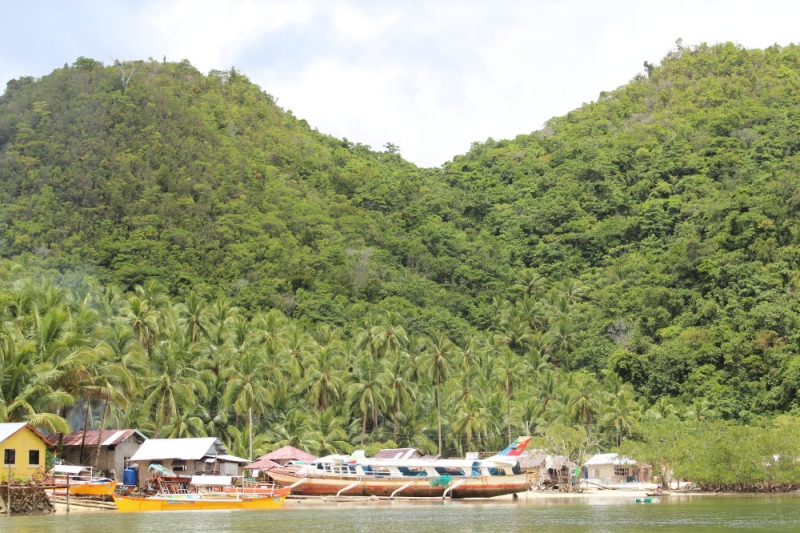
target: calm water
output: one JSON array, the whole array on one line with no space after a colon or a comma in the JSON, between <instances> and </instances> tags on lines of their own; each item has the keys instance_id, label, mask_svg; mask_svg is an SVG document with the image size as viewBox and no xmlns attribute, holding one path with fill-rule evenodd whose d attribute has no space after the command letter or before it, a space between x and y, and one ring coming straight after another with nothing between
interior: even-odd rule
<instances>
[{"instance_id":1,"label":"calm water","mask_svg":"<svg viewBox=\"0 0 800 533\"><path fill-rule=\"evenodd\" d=\"M659 504L637 504L621 499L570 501L547 499L526 500L523 495L517 502L497 503L451 501L444 503L381 502L357 504L347 503L319 505L293 502L281 510L258 512L188 512L120 514L115 512L50 516L0 518L0 530L24 533L114 533L141 532L154 533L249 531L313 532L353 532L374 533L404 531L441 533L445 531L456 532L587 532L672 531L690 532L743 531L800 531L800 496L749 497L712 496L696 497L667 497Z\"/></svg>"}]
</instances>

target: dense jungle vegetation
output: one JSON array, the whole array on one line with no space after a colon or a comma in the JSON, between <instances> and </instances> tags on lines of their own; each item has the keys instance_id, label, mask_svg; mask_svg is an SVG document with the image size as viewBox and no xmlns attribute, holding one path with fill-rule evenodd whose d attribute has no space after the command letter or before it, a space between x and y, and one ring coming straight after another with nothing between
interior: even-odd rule
<instances>
[{"instance_id":1,"label":"dense jungle vegetation","mask_svg":"<svg viewBox=\"0 0 800 533\"><path fill-rule=\"evenodd\" d=\"M246 413L254 412L259 451L290 443L317 454L391 440L449 454L474 449L499 449L517 432L578 425L595 447L646 440L650 420L681 420L718 427L763 428L779 413L796 413L800 400L797 287L800 279L800 48L794 45L749 51L731 43L685 47L679 42L676 50L623 86L515 140L487 140L436 169L421 169L405 161L391 142L381 151L319 133L234 69L203 75L187 62L132 61L107 66L85 57L42 78L12 80L0 100L0 278L0 420L28 420L47 430L122 425L160 436L218 435L241 456L246 448Z\"/></svg>"}]
</instances>

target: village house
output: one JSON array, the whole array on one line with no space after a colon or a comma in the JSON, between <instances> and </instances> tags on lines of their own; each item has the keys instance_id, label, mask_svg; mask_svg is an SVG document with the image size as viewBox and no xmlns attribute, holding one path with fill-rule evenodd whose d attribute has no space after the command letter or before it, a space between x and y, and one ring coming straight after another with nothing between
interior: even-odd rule
<instances>
[{"instance_id":1,"label":"village house","mask_svg":"<svg viewBox=\"0 0 800 533\"><path fill-rule=\"evenodd\" d=\"M640 464L629 458L620 456L616 453L607 453L603 454L597 454L585 462L583 466L586 477L597 481L611 483L640 482L647 483L652 481L652 468L648 465Z\"/></svg>"},{"instance_id":2,"label":"village house","mask_svg":"<svg viewBox=\"0 0 800 533\"><path fill-rule=\"evenodd\" d=\"M0 451L3 459L0 479L5 480L23 479L31 477L37 474L44 474L47 444L45 437L31 425L26 423L0 423Z\"/></svg>"},{"instance_id":3,"label":"village house","mask_svg":"<svg viewBox=\"0 0 800 533\"><path fill-rule=\"evenodd\" d=\"M126 464L139 448L148 439L136 429L121 429L119 430L102 430L76 431L62 437L58 433L50 435L47 439L50 446L56 449L59 461L70 464L90 466L95 464L98 441L100 442L100 455L97 464L97 473L121 481ZM61 440L60 453L58 449Z\"/></svg>"},{"instance_id":4,"label":"village house","mask_svg":"<svg viewBox=\"0 0 800 533\"><path fill-rule=\"evenodd\" d=\"M220 440L214 437L200 438L168 439L149 439L145 441L131 458L130 462L138 469L138 483L139 487L145 487L150 477L150 465L156 465L170 470L179 476L212 475L237 476L243 474L240 466L251 462L247 459L230 455Z\"/></svg>"}]
</instances>

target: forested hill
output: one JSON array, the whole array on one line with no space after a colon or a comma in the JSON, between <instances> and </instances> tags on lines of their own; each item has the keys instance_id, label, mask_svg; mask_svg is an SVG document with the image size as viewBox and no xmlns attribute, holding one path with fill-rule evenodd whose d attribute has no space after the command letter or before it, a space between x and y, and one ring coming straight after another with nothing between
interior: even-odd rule
<instances>
[{"instance_id":1,"label":"forested hill","mask_svg":"<svg viewBox=\"0 0 800 533\"><path fill-rule=\"evenodd\" d=\"M437 171L421 170L403 160L391 145L384 153L319 133L277 106L273 98L234 70L203 75L188 63L135 62L108 66L83 58L36 81L24 78L10 83L0 103L0 199L4 206L2 255L34 254L41 265L63 268L79 268L126 289L157 277L175 294L194 288L209 296L225 295L250 312L273 306L290 315L339 324L361 324L374 305L378 314L391 310L403 311L420 330L433 326L463 333L477 298L493 285L508 286L513 280L513 267L491 238L455 228L447 219L455 191L442 182Z\"/></svg>"},{"instance_id":2,"label":"forested hill","mask_svg":"<svg viewBox=\"0 0 800 533\"><path fill-rule=\"evenodd\" d=\"M800 175L800 48L793 46L754 50L724 44L678 48L657 65L645 65L646 74L526 136L482 143L438 169L420 169L402 159L390 144L384 152L324 135L276 105L274 99L235 70L202 74L189 64L142 61L106 66L85 57L38 80L24 78L10 82L0 101L0 194L3 256L61 271L77 269L128 290L150 278L160 279L176 297L193 290L210 299L223 295L250 313L273 307L298 320L328 322L351 330L390 311L400 313L409 332L445 331L463 347L477 330L490 329L518 354L534 353L565 369L614 370L652 402L663 396L707 399L720 417L749 420L753 414L790 410L800 402L796 288L800 275Z\"/></svg>"}]
</instances>

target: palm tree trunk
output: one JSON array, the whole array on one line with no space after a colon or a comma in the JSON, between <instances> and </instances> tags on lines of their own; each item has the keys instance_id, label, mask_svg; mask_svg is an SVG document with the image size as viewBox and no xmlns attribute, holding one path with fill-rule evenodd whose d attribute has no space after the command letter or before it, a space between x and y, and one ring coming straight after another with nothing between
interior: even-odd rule
<instances>
[{"instance_id":1,"label":"palm tree trunk","mask_svg":"<svg viewBox=\"0 0 800 533\"><path fill-rule=\"evenodd\" d=\"M392 407L393 417L393 429L394 427L393 436L393 440L396 444L397 442L397 407L396 403L393 403Z\"/></svg>"},{"instance_id":2,"label":"palm tree trunk","mask_svg":"<svg viewBox=\"0 0 800 533\"><path fill-rule=\"evenodd\" d=\"M507 403L508 431L508 442L511 443L511 402L511 397L509 394Z\"/></svg>"},{"instance_id":3,"label":"palm tree trunk","mask_svg":"<svg viewBox=\"0 0 800 533\"><path fill-rule=\"evenodd\" d=\"M85 407L85 413L83 427L83 431L81 443L80 454L80 460L79 462L82 466L84 459L84 454L86 435L88 426L88 422L90 410L90 403L87 399Z\"/></svg>"},{"instance_id":4,"label":"palm tree trunk","mask_svg":"<svg viewBox=\"0 0 800 533\"><path fill-rule=\"evenodd\" d=\"M362 413L362 427L361 444L363 447L365 440L366 429L367 423L367 412L365 411L363 412Z\"/></svg>"},{"instance_id":5,"label":"palm tree trunk","mask_svg":"<svg viewBox=\"0 0 800 533\"><path fill-rule=\"evenodd\" d=\"M442 429L441 418L440 395L440 377L437 372L436 383L436 394L437 408L438 430L438 454L441 455L442 451Z\"/></svg>"},{"instance_id":6,"label":"palm tree trunk","mask_svg":"<svg viewBox=\"0 0 800 533\"><path fill-rule=\"evenodd\" d=\"M93 463L93 468L96 473L98 468L102 442L102 432L104 428L106 420L108 409L109 403L108 398L106 398L103 413L101 419L99 430L98 441L95 453L95 457Z\"/></svg>"}]
</instances>

